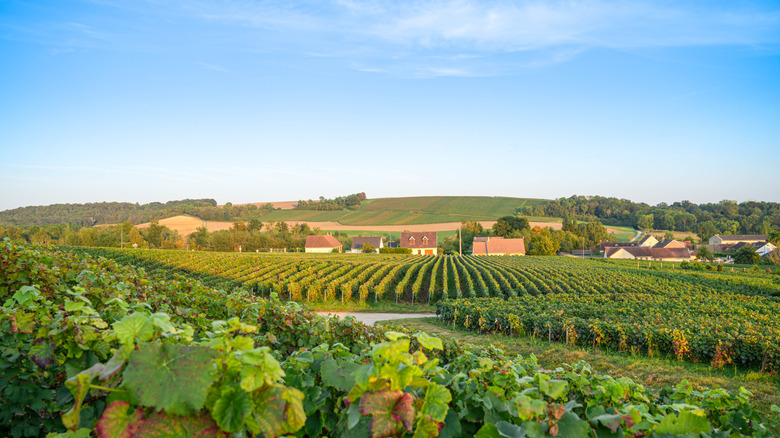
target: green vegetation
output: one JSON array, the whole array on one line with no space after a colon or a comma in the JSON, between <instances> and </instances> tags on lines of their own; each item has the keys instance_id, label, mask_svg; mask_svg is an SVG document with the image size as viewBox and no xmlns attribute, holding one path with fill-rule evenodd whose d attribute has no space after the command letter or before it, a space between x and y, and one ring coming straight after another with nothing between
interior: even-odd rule
<instances>
[{"instance_id":1,"label":"green vegetation","mask_svg":"<svg viewBox=\"0 0 780 438\"><path fill-rule=\"evenodd\" d=\"M546 369L554 369L582 361L591 365L596 371L618 377L628 377L648 387L661 390L685 380L697 387L719 387L738 392L741 386L747 389L755 396L751 399L757 408L772 418L771 406L780 404L780 377L775 373L760 373L752 370L728 366L716 369L705 363L680 362L672 355L649 357L638 354L579 345L570 345L527 336L521 337L490 333L480 333L443 323L438 318L417 318L399 320L381 321L376 324L399 330L404 329L416 332L421 331L445 339L453 339L459 342L485 346L496 346L510 354L536 357L539 365ZM774 425L775 434L780 433L780 417Z\"/></svg>"},{"instance_id":2,"label":"green vegetation","mask_svg":"<svg viewBox=\"0 0 780 438\"><path fill-rule=\"evenodd\" d=\"M327 199L321 196L318 201L307 201L299 200L296 207L299 210L311 210L328 211L348 209L356 209L360 207L362 201L365 201L366 197L365 192L339 197L332 199Z\"/></svg>"},{"instance_id":3,"label":"green vegetation","mask_svg":"<svg viewBox=\"0 0 780 438\"><path fill-rule=\"evenodd\" d=\"M500 349L468 345L408 331L383 333L350 320L326 319L274 300L259 300L244 291L224 292L182 277L164 279L106 260L14 246L5 240L0 248L0 264L7 274L0 282L0 349L0 402L0 435L7 436L103 436L323 436L388 437L517 436L564 437L676 435L687 434L714 436L770 436L767 423L751 405L748 392L693 388L687 381L655 392L630 379L600 374L583 362L552 370L542 370L534 359L513 358Z\"/></svg>"},{"instance_id":4,"label":"green vegetation","mask_svg":"<svg viewBox=\"0 0 780 438\"><path fill-rule=\"evenodd\" d=\"M780 232L780 203L747 201L739 204L734 201L725 200L718 203L696 204L689 201L676 202L670 205L663 203L653 206L616 198L596 196L573 196L568 198L561 198L533 207L528 206L523 208L522 213L529 215L560 217L569 215L585 221L600 221L607 225L616 225L634 227L644 230L666 230L696 233L704 243L715 234L769 234Z\"/></svg>"}]
</instances>

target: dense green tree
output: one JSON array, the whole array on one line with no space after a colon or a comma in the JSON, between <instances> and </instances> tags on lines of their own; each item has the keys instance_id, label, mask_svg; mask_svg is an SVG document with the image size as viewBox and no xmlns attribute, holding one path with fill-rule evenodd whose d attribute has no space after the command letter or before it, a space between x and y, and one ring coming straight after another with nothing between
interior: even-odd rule
<instances>
[{"instance_id":1,"label":"dense green tree","mask_svg":"<svg viewBox=\"0 0 780 438\"><path fill-rule=\"evenodd\" d=\"M734 255L734 259L735 263L740 264L757 264L760 260L760 256L755 250L752 245L746 245L738 250Z\"/></svg>"},{"instance_id":2,"label":"dense green tree","mask_svg":"<svg viewBox=\"0 0 780 438\"><path fill-rule=\"evenodd\" d=\"M700 260L710 261L714 260L714 256L712 252L707 248L702 246L702 247L698 248L697 258Z\"/></svg>"},{"instance_id":3,"label":"dense green tree","mask_svg":"<svg viewBox=\"0 0 780 438\"><path fill-rule=\"evenodd\" d=\"M700 238L701 242L705 243L709 241L709 238L719 233L718 229L717 229L712 221L701 222L698 226L697 233Z\"/></svg>"},{"instance_id":4,"label":"dense green tree","mask_svg":"<svg viewBox=\"0 0 780 438\"><path fill-rule=\"evenodd\" d=\"M508 238L513 237L520 237L522 231L531 228L528 219L524 217L510 216L505 216L498 219L492 230L494 235Z\"/></svg>"}]
</instances>

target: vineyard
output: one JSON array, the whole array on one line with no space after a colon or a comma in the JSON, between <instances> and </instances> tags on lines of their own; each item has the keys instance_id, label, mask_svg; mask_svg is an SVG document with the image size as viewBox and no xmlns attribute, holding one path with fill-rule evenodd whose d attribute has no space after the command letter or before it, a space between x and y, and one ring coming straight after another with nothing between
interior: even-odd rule
<instances>
[{"instance_id":1,"label":"vineyard","mask_svg":"<svg viewBox=\"0 0 780 438\"><path fill-rule=\"evenodd\" d=\"M273 291L284 298L299 301L389 301L434 303L441 300L465 298L496 297L510 298L525 295L542 295L564 293L576 293L608 295L628 293L662 295L669 293L764 296L780 297L780 287L766 274L753 274L683 271L668 262L663 269L630 266L606 260L586 260L558 257L509 257L437 256L322 254L223 253L73 247L64 249L94 256L101 256L126 264L173 275L180 274L200 281L207 286L229 289L246 288L266 297Z\"/></svg>"},{"instance_id":2,"label":"vineyard","mask_svg":"<svg viewBox=\"0 0 780 438\"><path fill-rule=\"evenodd\" d=\"M510 358L500 349L476 347L430 337L423 333L385 332L348 320L328 319L303 310L297 304L257 298L244 288L225 293L173 272L148 273L102 258L38 248L17 247L6 240L0 244L0 297L5 303L0 309L0 436L118 437L251 436L454 437L555 436L566 437L621 436L772 436L765 420L750 406L749 393L694 388L684 382L656 393L627 378L617 379L594 372L585 362L554 370L540 370L533 359ZM432 258L424 263L445 263L453 260ZM323 279L345 267L338 267L322 274ZM406 281L414 284L419 276L409 276ZM389 269L409 265L398 262Z\"/></svg>"}]
</instances>

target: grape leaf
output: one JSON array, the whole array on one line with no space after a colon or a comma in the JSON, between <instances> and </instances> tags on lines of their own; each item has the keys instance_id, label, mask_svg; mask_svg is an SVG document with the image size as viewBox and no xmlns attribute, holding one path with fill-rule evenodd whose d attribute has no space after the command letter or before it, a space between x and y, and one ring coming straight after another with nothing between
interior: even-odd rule
<instances>
[{"instance_id":1,"label":"grape leaf","mask_svg":"<svg viewBox=\"0 0 780 438\"><path fill-rule=\"evenodd\" d=\"M284 422L285 406L286 402L282 398L282 389L284 388L279 385L272 385L257 391L253 395L254 415L250 416L245 419L248 429L256 435L261 433L267 437L274 437L279 436L285 433L286 427Z\"/></svg>"},{"instance_id":2,"label":"grape leaf","mask_svg":"<svg viewBox=\"0 0 780 438\"><path fill-rule=\"evenodd\" d=\"M587 438L593 436L593 432L587 421L581 419L575 414L571 412L565 412L556 424L558 427L558 436L562 437L581 438Z\"/></svg>"},{"instance_id":3,"label":"grape leaf","mask_svg":"<svg viewBox=\"0 0 780 438\"><path fill-rule=\"evenodd\" d=\"M56 362L54 353L55 345L47 338L37 338L34 342L29 351L30 360L34 362L39 368L44 369L55 364Z\"/></svg>"},{"instance_id":4,"label":"grape leaf","mask_svg":"<svg viewBox=\"0 0 780 438\"><path fill-rule=\"evenodd\" d=\"M323 362L321 366L321 372L324 385L332 387L344 392L348 392L355 384L355 378L352 374L362 366L353 362L329 359Z\"/></svg>"},{"instance_id":5,"label":"grape leaf","mask_svg":"<svg viewBox=\"0 0 780 438\"><path fill-rule=\"evenodd\" d=\"M494 424L490 423L485 423L477 432L474 436L477 438L502 438L497 428Z\"/></svg>"},{"instance_id":6,"label":"grape leaf","mask_svg":"<svg viewBox=\"0 0 780 438\"><path fill-rule=\"evenodd\" d=\"M521 427L505 421L498 421L495 425L500 436L510 438L522 438L526 437L526 432Z\"/></svg>"},{"instance_id":7,"label":"grape leaf","mask_svg":"<svg viewBox=\"0 0 780 438\"><path fill-rule=\"evenodd\" d=\"M212 412L212 416L220 428L228 432L237 432L244 426L244 418L249 415L252 409L252 403L246 392L236 387L230 386L222 389L220 398L216 402Z\"/></svg>"},{"instance_id":8,"label":"grape leaf","mask_svg":"<svg viewBox=\"0 0 780 438\"><path fill-rule=\"evenodd\" d=\"M74 406L67 412L62 415L62 423L70 430L74 431L79 428L80 420L80 413L83 402L88 394L92 380L103 370L103 364L97 363L88 369L83 371L67 380L66 379L65 385L70 391L74 398Z\"/></svg>"},{"instance_id":9,"label":"grape leaf","mask_svg":"<svg viewBox=\"0 0 780 438\"><path fill-rule=\"evenodd\" d=\"M291 433L296 431L303 427L306 421L306 416L303 405L304 394L299 390L295 388L284 388L281 394L281 398L287 402L285 407L284 414L287 425L286 433Z\"/></svg>"},{"instance_id":10,"label":"grape leaf","mask_svg":"<svg viewBox=\"0 0 780 438\"><path fill-rule=\"evenodd\" d=\"M415 411L412 405L413 400L410 394L399 391L382 390L380 391L365 393L361 398L359 407L361 415L371 415L372 419L370 429L372 438L392 436L397 428L399 421L407 431L411 431L413 422L415 415Z\"/></svg>"},{"instance_id":11,"label":"grape leaf","mask_svg":"<svg viewBox=\"0 0 780 438\"><path fill-rule=\"evenodd\" d=\"M148 438L198 438L225 437L228 435L221 430L208 415L204 414L189 416L183 416L167 414L163 412L156 412L151 414L137 426L134 436Z\"/></svg>"},{"instance_id":12,"label":"grape leaf","mask_svg":"<svg viewBox=\"0 0 780 438\"><path fill-rule=\"evenodd\" d=\"M697 415L689 411L681 411L679 415L669 414L663 418L661 422L654 431L657 433L666 433L679 435L693 433L709 432L711 428L708 420L703 416Z\"/></svg>"},{"instance_id":13,"label":"grape leaf","mask_svg":"<svg viewBox=\"0 0 780 438\"><path fill-rule=\"evenodd\" d=\"M445 419L445 423L440 433L439 438L452 438L461 436L461 426L460 419L457 413L453 410L449 409Z\"/></svg>"},{"instance_id":14,"label":"grape leaf","mask_svg":"<svg viewBox=\"0 0 780 438\"><path fill-rule=\"evenodd\" d=\"M425 348L430 349L434 349L443 350L443 345L441 339L436 337L433 337L424 332L414 335L417 339L420 345Z\"/></svg>"},{"instance_id":15,"label":"grape leaf","mask_svg":"<svg viewBox=\"0 0 780 438\"><path fill-rule=\"evenodd\" d=\"M240 361L246 365L252 366L244 366L241 372L241 388L248 392L251 392L265 385L273 385L282 379L285 375L278 361L272 356L268 347L260 347L242 353L239 357Z\"/></svg>"},{"instance_id":16,"label":"grape leaf","mask_svg":"<svg viewBox=\"0 0 780 438\"><path fill-rule=\"evenodd\" d=\"M167 412L184 415L191 410L198 410L202 408L213 380L211 373L212 361L216 353L208 348L197 346L185 346L170 344L146 344L131 354L129 363L124 373L124 386L142 405L163 409Z\"/></svg>"},{"instance_id":17,"label":"grape leaf","mask_svg":"<svg viewBox=\"0 0 780 438\"><path fill-rule=\"evenodd\" d=\"M128 402L118 400L111 403L104 411L97 423L96 430L98 438L131 438L138 427L143 420L143 412L140 408L136 408L131 414L128 409L130 406Z\"/></svg>"},{"instance_id":18,"label":"grape leaf","mask_svg":"<svg viewBox=\"0 0 780 438\"><path fill-rule=\"evenodd\" d=\"M432 419L429 415L424 415L418 420L414 434L412 438L433 438L438 437L443 426L443 423L437 422Z\"/></svg>"},{"instance_id":19,"label":"grape leaf","mask_svg":"<svg viewBox=\"0 0 780 438\"><path fill-rule=\"evenodd\" d=\"M430 416L437 422L443 422L446 418L452 396L447 388L441 385L434 383L427 387L425 394L425 401L422 407L422 413Z\"/></svg>"},{"instance_id":20,"label":"grape leaf","mask_svg":"<svg viewBox=\"0 0 780 438\"><path fill-rule=\"evenodd\" d=\"M113 323L114 330L120 343L125 344L133 344L137 338L139 342L144 342L150 340L154 333L153 325L149 321L149 317L142 313L137 312L125 317L120 321Z\"/></svg>"}]
</instances>

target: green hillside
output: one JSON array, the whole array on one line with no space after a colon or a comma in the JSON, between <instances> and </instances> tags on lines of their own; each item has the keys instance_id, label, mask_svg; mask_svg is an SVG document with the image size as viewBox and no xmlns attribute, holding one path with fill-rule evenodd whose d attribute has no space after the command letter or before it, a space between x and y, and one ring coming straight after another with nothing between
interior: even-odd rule
<instances>
[{"instance_id":1,"label":"green hillside","mask_svg":"<svg viewBox=\"0 0 780 438\"><path fill-rule=\"evenodd\" d=\"M377 198L364 201L360 209L356 210L321 211L305 210L275 210L262 216L264 221L310 221L314 222L335 221L345 225L404 225L427 224L468 220L494 220L501 216L514 215L517 209L527 205L535 206L549 201L544 200L523 198L468 196L430 196L426 197Z\"/></svg>"}]
</instances>

